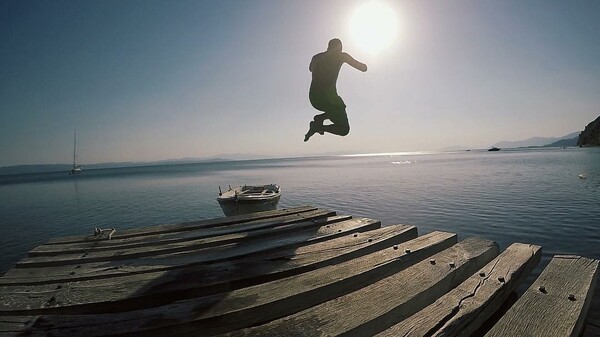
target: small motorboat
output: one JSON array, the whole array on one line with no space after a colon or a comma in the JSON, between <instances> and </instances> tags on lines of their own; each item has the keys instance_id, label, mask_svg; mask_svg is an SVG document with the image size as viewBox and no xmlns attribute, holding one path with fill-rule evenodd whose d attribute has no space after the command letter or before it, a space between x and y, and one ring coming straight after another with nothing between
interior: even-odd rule
<instances>
[{"instance_id":1,"label":"small motorboat","mask_svg":"<svg viewBox=\"0 0 600 337\"><path fill-rule=\"evenodd\" d=\"M276 209L281 196L281 188L275 184L270 184L266 185L258 185L254 186L246 185L234 188L229 187L228 191L222 192L219 185L219 195L217 199L225 215L228 216L272 210Z\"/></svg>"},{"instance_id":2,"label":"small motorboat","mask_svg":"<svg viewBox=\"0 0 600 337\"><path fill-rule=\"evenodd\" d=\"M494 146L489 149L487 150L490 151L500 151L500 148L498 148Z\"/></svg>"}]
</instances>

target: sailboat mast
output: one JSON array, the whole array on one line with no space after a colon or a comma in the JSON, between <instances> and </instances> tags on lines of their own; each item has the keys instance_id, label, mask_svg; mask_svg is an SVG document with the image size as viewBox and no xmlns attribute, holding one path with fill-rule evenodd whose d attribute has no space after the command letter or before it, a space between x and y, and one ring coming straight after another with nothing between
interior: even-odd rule
<instances>
[{"instance_id":1,"label":"sailboat mast","mask_svg":"<svg viewBox=\"0 0 600 337\"><path fill-rule=\"evenodd\" d=\"M76 138L77 140L76 135L76 129L74 132L74 143L73 160L73 166L75 169L76 163Z\"/></svg>"}]
</instances>

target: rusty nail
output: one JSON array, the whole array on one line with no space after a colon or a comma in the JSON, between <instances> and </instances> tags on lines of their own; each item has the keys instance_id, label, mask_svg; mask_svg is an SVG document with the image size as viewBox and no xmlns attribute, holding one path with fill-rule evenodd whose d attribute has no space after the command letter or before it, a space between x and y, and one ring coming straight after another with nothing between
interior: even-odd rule
<instances>
[{"instance_id":1,"label":"rusty nail","mask_svg":"<svg viewBox=\"0 0 600 337\"><path fill-rule=\"evenodd\" d=\"M368 240L368 242L372 242L373 241L370 237Z\"/></svg>"},{"instance_id":2,"label":"rusty nail","mask_svg":"<svg viewBox=\"0 0 600 337\"><path fill-rule=\"evenodd\" d=\"M498 282L499 281L503 283L505 282L505 280L503 276L499 276L498 278Z\"/></svg>"},{"instance_id":3,"label":"rusty nail","mask_svg":"<svg viewBox=\"0 0 600 337\"><path fill-rule=\"evenodd\" d=\"M436 261L435 263L435 259L430 259L429 262L433 265L435 265Z\"/></svg>"},{"instance_id":4,"label":"rusty nail","mask_svg":"<svg viewBox=\"0 0 600 337\"><path fill-rule=\"evenodd\" d=\"M453 262L449 262L449 264L451 268L455 268L455 262L451 261Z\"/></svg>"},{"instance_id":5,"label":"rusty nail","mask_svg":"<svg viewBox=\"0 0 600 337\"><path fill-rule=\"evenodd\" d=\"M573 301L577 300L576 299L574 294L570 294L568 298L569 300Z\"/></svg>"},{"instance_id":6,"label":"rusty nail","mask_svg":"<svg viewBox=\"0 0 600 337\"><path fill-rule=\"evenodd\" d=\"M358 235L359 234L354 234L353 237L357 237Z\"/></svg>"},{"instance_id":7,"label":"rusty nail","mask_svg":"<svg viewBox=\"0 0 600 337\"><path fill-rule=\"evenodd\" d=\"M546 292L545 286L539 286L538 290L543 293L547 293Z\"/></svg>"},{"instance_id":8,"label":"rusty nail","mask_svg":"<svg viewBox=\"0 0 600 337\"><path fill-rule=\"evenodd\" d=\"M398 248L397 244L396 246L395 244L393 247L394 250L397 250Z\"/></svg>"},{"instance_id":9,"label":"rusty nail","mask_svg":"<svg viewBox=\"0 0 600 337\"><path fill-rule=\"evenodd\" d=\"M340 229L338 229L338 232L342 232L342 230Z\"/></svg>"},{"instance_id":10,"label":"rusty nail","mask_svg":"<svg viewBox=\"0 0 600 337\"><path fill-rule=\"evenodd\" d=\"M480 271L479 275L482 277L486 277L484 276L486 275L484 271Z\"/></svg>"},{"instance_id":11,"label":"rusty nail","mask_svg":"<svg viewBox=\"0 0 600 337\"><path fill-rule=\"evenodd\" d=\"M409 253L412 251L409 249L405 249L405 253Z\"/></svg>"}]
</instances>

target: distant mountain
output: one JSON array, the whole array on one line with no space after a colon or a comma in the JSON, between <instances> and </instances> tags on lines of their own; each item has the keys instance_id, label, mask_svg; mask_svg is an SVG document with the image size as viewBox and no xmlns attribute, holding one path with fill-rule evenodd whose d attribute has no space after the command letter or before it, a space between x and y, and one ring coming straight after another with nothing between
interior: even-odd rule
<instances>
[{"instance_id":1,"label":"distant mountain","mask_svg":"<svg viewBox=\"0 0 600 337\"><path fill-rule=\"evenodd\" d=\"M579 136L579 132L574 132L569 134L562 137L533 137L525 140L517 141L502 141L493 145L496 147L501 148L508 148L531 147L540 147L545 146L564 139L572 139Z\"/></svg>"},{"instance_id":2,"label":"distant mountain","mask_svg":"<svg viewBox=\"0 0 600 337\"><path fill-rule=\"evenodd\" d=\"M450 145L452 146L447 146L439 150L439 151L443 152L447 152L464 151L470 149L470 147L461 145Z\"/></svg>"},{"instance_id":3,"label":"distant mountain","mask_svg":"<svg viewBox=\"0 0 600 337\"><path fill-rule=\"evenodd\" d=\"M188 164L208 162L213 162L226 161L231 160L217 157L212 157L210 158L187 158L163 160L148 162L112 162L92 164L82 164L84 171L87 169L94 169L117 168L128 167L151 166L159 165L182 164ZM33 164L31 165L19 165L0 167L0 175L26 174L33 173L58 172L62 171L67 172L72 169L72 164Z\"/></svg>"},{"instance_id":4,"label":"distant mountain","mask_svg":"<svg viewBox=\"0 0 600 337\"><path fill-rule=\"evenodd\" d=\"M582 146L600 146L600 116L593 121L594 122L589 123L581 133L578 138L577 145Z\"/></svg>"},{"instance_id":5,"label":"distant mountain","mask_svg":"<svg viewBox=\"0 0 600 337\"><path fill-rule=\"evenodd\" d=\"M570 139L562 139L557 141L550 144L545 145L544 147L566 147L577 146L577 142L579 137L578 136Z\"/></svg>"},{"instance_id":6,"label":"distant mountain","mask_svg":"<svg viewBox=\"0 0 600 337\"><path fill-rule=\"evenodd\" d=\"M61 171L68 172L73 168L73 164L35 164L33 165L16 165L12 166L0 167L0 175L25 174L33 173L50 172L57 172Z\"/></svg>"}]
</instances>

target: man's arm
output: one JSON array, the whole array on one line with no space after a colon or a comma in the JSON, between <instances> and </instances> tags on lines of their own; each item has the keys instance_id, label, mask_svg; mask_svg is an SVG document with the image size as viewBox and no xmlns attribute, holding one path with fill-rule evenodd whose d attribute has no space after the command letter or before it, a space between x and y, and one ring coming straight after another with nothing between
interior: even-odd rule
<instances>
[{"instance_id":1,"label":"man's arm","mask_svg":"<svg viewBox=\"0 0 600 337\"><path fill-rule=\"evenodd\" d=\"M344 62L345 62L356 69L362 71L362 72L366 72L367 70L367 65L356 60L353 57L346 53L343 53L344 58Z\"/></svg>"}]
</instances>

